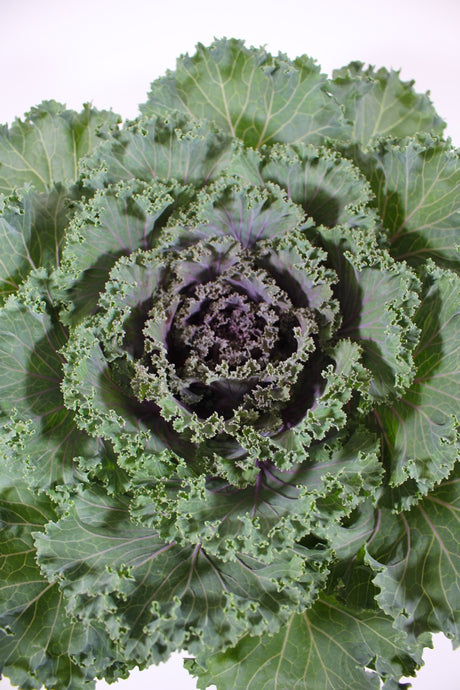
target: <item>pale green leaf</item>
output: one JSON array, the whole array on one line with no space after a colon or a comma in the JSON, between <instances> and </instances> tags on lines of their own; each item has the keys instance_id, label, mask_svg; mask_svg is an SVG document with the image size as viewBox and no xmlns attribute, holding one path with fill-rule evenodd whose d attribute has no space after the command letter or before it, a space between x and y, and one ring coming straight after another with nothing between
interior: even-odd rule
<instances>
[{"instance_id":1,"label":"pale green leaf","mask_svg":"<svg viewBox=\"0 0 460 690\"><path fill-rule=\"evenodd\" d=\"M144 115L163 115L178 109L196 119L208 119L224 130L243 140L246 145L256 147L277 142L296 142L322 143L327 136L344 140L348 130L339 106L328 93L328 81L311 58L303 56L291 62L284 54L274 58L263 49L246 48L242 41L222 39L207 48L200 44L194 57L184 56L178 60L176 71L152 83L147 102L140 107Z\"/></svg>"},{"instance_id":2,"label":"pale green leaf","mask_svg":"<svg viewBox=\"0 0 460 690\"><path fill-rule=\"evenodd\" d=\"M90 153L99 144L98 133L102 131L108 132L114 129L120 118L111 111L98 111L87 104L80 113L70 110L66 110L64 106L54 101L46 101L26 114L24 121L17 119L9 130L5 125L0 130L0 191L8 194L16 188L31 183L39 192L50 191L55 183L73 184L78 178L78 166L80 158Z\"/></svg>"},{"instance_id":3,"label":"pale green leaf","mask_svg":"<svg viewBox=\"0 0 460 690\"><path fill-rule=\"evenodd\" d=\"M97 187L133 178L150 183L154 180L177 180L186 185L195 185L200 187L219 176L228 166L236 145L230 136L221 132L210 123L193 121L188 115L175 113L162 118L156 117L141 119L128 124L121 130L115 133L98 147L93 154L82 162L82 171L86 186Z\"/></svg>"},{"instance_id":4,"label":"pale green leaf","mask_svg":"<svg viewBox=\"0 0 460 690\"><path fill-rule=\"evenodd\" d=\"M376 203L383 225L388 232L391 253L397 260L404 260L417 267L431 258L439 265L460 270L459 252L460 242L460 174L459 153L447 142L426 135L397 141L392 139L384 140L368 153L357 157L357 161L370 183L376 197Z\"/></svg>"},{"instance_id":5,"label":"pale green leaf","mask_svg":"<svg viewBox=\"0 0 460 690\"><path fill-rule=\"evenodd\" d=\"M352 125L351 139L365 146L376 136L395 136L402 137L420 132L442 133L445 124L437 114L427 94L418 94L413 90L414 81L404 82L399 78L399 72L382 68L376 70L372 67L363 70L363 63L353 62L346 67L334 71L331 86L331 92L344 107L346 117Z\"/></svg>"},{"instance_id":6,"label":"pale green leaf","mask_svg":"<svg viewBox=\"0 0 460 690\"><path fill-rule=\"evenodd\" d=\"M381 686L380 679L398 678L404 674L412 674L415 664L404 635L393 628L392 619L377 609L355 609L330 596L323 595L313 607L304 613L292 615L285 626L273 637L245 637L233 648L224 653L199 659L206 668L202 668L200 663L188 664L189 671L198 676L198 688L203 690L213 684L220 690L336 690L378 690Z\"/></svg>"}]
</instances>

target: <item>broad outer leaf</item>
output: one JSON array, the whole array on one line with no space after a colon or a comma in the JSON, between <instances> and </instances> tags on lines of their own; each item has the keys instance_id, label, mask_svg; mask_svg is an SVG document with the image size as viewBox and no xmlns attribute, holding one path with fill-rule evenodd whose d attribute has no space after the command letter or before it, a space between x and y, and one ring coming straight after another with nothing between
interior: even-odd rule
<instances>
[{"instance_id":1,"label":"broad outer leaf","mask_svg":"<svg viewBox=\"0 0 460 690\"><path fill-rule=\"evenodd\" d=\"M407 139L400 142L393 139L383 140L367 154L359 156L357 162L369 180L376 197L376 202L383 225L388 231L391 253L397 260L404 260L415 267L431 258L439 265L460 270L459 248L460 244L460 174L459 153L448 142L426 135Z\"/></svg>"},{"instance_id":2,"label":"broad outer leaf","mask_svg":"<svg viewBox=\"0 0 460 690\"><path fill-rule=\"evenodd\" d=\"M433 632L442 631L459 642L460 624L460 584L459 580L460 560L458 541L460 514L460 481L458 470L408 512L395 514L386 508L382 508L376 531L367 546L369 564L378 572L374 582L381 589L377 599L383 610L394 618L398 627L417 636L426 631Z\"/></svg>"},{"instance_id":3,"label":"broad outer leaf","mask_svg":"<svg viewBox=\"0 0 460 690\"><path fill-rule=\"evenodd\" d=\"M390 470L390 483L397 487L410 478L416 481L420 492L425 493L449 474L458 456L458 415L460 407L460 362L459 351L460 281L452 272L437 268L432 265L427 273L426 282L420 306L415 316L415 323L421 329L420 341L414 352L416 376L411 388L394 404L380 407L374 413L382 431L384 454ZM415 499L416 492L412 489L410 498Z\"/></svg>"},{"instance_id":4,"label":"broad outer leaf","mask_svg":"<svg viewBox=\"0 0 460 690\"><path fill-rule=\"evenodd\" d=\"M100 187L108 183L135 178L151 184L153 180L177 180L184 184L191 184L200 187L219 176L229 165L236 144L230 135L223 133L210 123L191 120L189 116L181 113L175 113L163 118L155 117L138 120L128 124L96 148L93 154L82 162L82 170L86 185L92 187Z\"/></svg>"},{"instance_id":5,"label":"broad outer leaf","mask_svg":"<svg viewBox=\"0 0 460 690\"><path fill-rule=\"evenodd\" d=\"M71 110L66 110L64 106L54 101L46 101L26 114L24 121L17 119L9 130L5 125L0 130L0 192L8 194L16 188L31 183L40 192L51 190L54 184L61 182L67 185L74 183L78 176L78 164L81 157L90 153L98 143L98 133L103 131L108 132L114 129L119 121L119 117L110 111L98 111L86 104L80 114Z\"/></svg>"},{"instance_id":6,"label":"broad outer leaf","mask_svg":"<svg viewBox=\"0 0 460 690\"><path fill-rule=\"evenodd\" d=\"M193 654L203 649L203 645L212 649L223 649L232 644L250 629L256 632L276 631L293 609L306 599L311 599L311 583L320 585L324 580L321 570L305 572L300 546L293 550L283 561L273 565L262 563L249 554L239 553L226 560L208 556L205 543L186 544L173 541L165 543L155 531L130 520L127 502L120 498L107 496L95 486L76 497L74 504L60 521L48 525L45 535L37 535L38 560L43 571L52 580L58 579L69 600L69 609L86 621L102 620L110 636L120 642L127 660L143 665L165 659L172 650L186 646ZM308 595L302 592L306 582Z\"/></svg>"},{"instance_id":7,"label":"broad outer leaf","mask_svg":"<svg viewBox=\"0 0 460 690\"><path fill-rule=\"evenodd\" d=\"M217 690L329 690L377 690L381 687L380 678L398 678L404 674L412 673L415 665L405 642L405 635L393 628L392 619L377 609L355 609L330 596L321 596L317 603L305 613L292 615L285 626L273 637L245 637L236 646L225 653L203 658L204 669L197 663L188 664L189 671L198 676L197 688L204 689L215 683Z\"/></svg>"},{"instance_id":8,"label":"broad outer leaf","mask_svg":"<svg viewBox=\"0 0 460 690\"><path fill-rule=\"evenodd\" d=\"M436 112L428 96L415 93L413 86L414 82L402 82L397 71L389 71L383 67L375 72L373 66L363 70L363 63L353 62L347 66L333 72L333 79L331 83L331 92L344 107L345 116L352 125L351 138L363 145L367 144L376 136L396 136L401 137L427 131L441 134L445 125Z\"/></svg>"},{"instance_id":9,"label":"broad outer leaf","mask_svg":"<svg viewBox=\"0 0 460 690\"><path fill-rule=\"evenodd\" d=\"M36 556L32 534L43 529L46 523L57 516L48 498L43 495L39 497L28 488L19 470L21 463L2 457L2 469L0 483L0 672L8 676L13 683L25 688L55 687L64 690L89 690L94 687L93 675L105 670L109 677L114 677L107 667L113 663L113 653L110 649L110 642L99 624L87 626L69 618L66 612L64 599L56 584L49 583L40 572L36 562ZM116 675L117 661L112 668Z\"/></svg>"},{"instance_id":10,"label":"broad outer leaf","mask_svg":"<svg viewBox=\"0 0 460 690\"><path fill-rule=\"evenodd\" d=\"M208 119L224 130L243 140L246 145L256 147L277 142L295 143L299 142L322 143L327 136L343 140L349 128L343 120L341 109L328 92L328 81L311 58L303 56L291 62L284 54L274 58L262 49L246 48L242 41L222 39L207 48L200 44L194 57L184 56L178 61L176 71L152 83L148 101L140 107L144 115L164 115L176 109L198 119Z\"/></svg>"},{"instance_id":11,"label":"broad outer leaf","mask_svg":"<svg viewBox=\"0 0 460 690\"><path fill-rule=\"evenodd\" d=\"M48 192L37 193L33 188L27 188L4 200L3 205L0 200L0 299L17 290L32 269L47 265L58 266L66 227L69 220L69 194L60 184Z\"/></svg>"}]
</instances>

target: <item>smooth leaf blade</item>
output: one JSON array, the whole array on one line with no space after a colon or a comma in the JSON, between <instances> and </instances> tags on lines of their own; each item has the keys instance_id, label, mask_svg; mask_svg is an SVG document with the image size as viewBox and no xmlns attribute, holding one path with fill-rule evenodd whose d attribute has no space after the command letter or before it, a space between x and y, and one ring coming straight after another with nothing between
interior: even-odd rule
<instances>
[{"instance_id":1,"label":"smooth leaf blade","mask_svg":"<svg viewBox=\"0 0 460 690\"><path fill-rule=\"evenodd\" d=\"M430 258L439 265L456 270L460 269L459 249L460 243L460 176L459 153L450 143L427 135L400 140L382 140L371 152L358 156L357 162L369 180L376 197L376 203L384 226L388 232L391 253L397 260L406 261L413 266L419 266Z\"/></svg>"},{"instance_id":2,"label":"smooth leaf blade","mask_svg":"<svg viewBox=\"0 0 460 690\"><path fill-rule=\"evenodd\" d=\"M411 673L415 665L403 634L392 627L392 618L374 609L355 610L331 596L321 596L317 603L310 609L302 614L293 615L280 632L269 638L245 637L232 649L222 654L211 656L188 665L190 671L198 677L198 688L203 690L213 684L220 690L285 690L290 687L299 690L347 690L352 687L358 690L376 690L381 687L380 678L398 678L404 673ZM201 660L205 669L200 666Z\"/></svg>"},{"instance_id":3,"label":"smooth leaf blade","mask_svg":"<svg viewBox=\"0 0 460 690\"><path fill-rule=\"evenodd\" d=\"M458 550L458 537L460 514L459 495L460 481L457 470L409 511L395 514L386 508L381 510L377 529L366 547L371 565L378 573L373 581L380 589L377 599L383 610L395 619L398 627L417 637L425 631L432 632L442 631L453 639L459 640L460 624L459 616L460 606L459 588L460 558Z\"/></svg>"},{"instance_id":4,"label":"smooth leaf blade","mask_svg":"<svg viewBox=\"0 0 460 690\"><path fill-rule=\"evenodd\" d=\"M345 109L345 116L353 126L351 138L365 146L376 136L395 136L402 137L422 132L442 133L445 124L437 114L428 96L415 93L413 86L414 82L403 82L399 76L399 72L382 68L376 71L373 67L364 68L363 63L354 62L334 72L330 90Z\"/></svg>"},{"instance_id":5,"label":"smooth leaf blade","mask_svg":"<svg viewBox=\"0 0 460 690\"><path fill-rule=\"evenodd\" d=\"M243 140L246 145L256 147L277 142L297 142L322 143L327 136L342 139L346 136L347 126L343 120L340 107L329 95L327 80L312 60L304 56L296 59L292 64L283 54L274 59L262 49L247 49L241 41L223 39L206 48L199 43L194 57L183 56L178 62L176 71L152 83L148 101L140 108L145 115L159 114L164 115L176 109L198 119L206 119L214 122L225 131Z\"/></svg>"},{"instance_id":6,"label":"smooth leaf blade","mask_svg":"<svg viewBox=\"0 0 460 690\"><path fill-rule=\"evenodd\" d=\"M69 185L77 181L78 174L78 164L81 157L90 153L98 145L98 133L104 131L108 132L115 128L120 118L111 111L98 111L86 104L80 114L67 109L62 105L54 101L46 101L27 113L24 121L16 120L10 129L5 126L0 129L0 192L9 194L17 187L32 183L39 192L49 191L57 182Z\"/></svg>"}]
</instances>

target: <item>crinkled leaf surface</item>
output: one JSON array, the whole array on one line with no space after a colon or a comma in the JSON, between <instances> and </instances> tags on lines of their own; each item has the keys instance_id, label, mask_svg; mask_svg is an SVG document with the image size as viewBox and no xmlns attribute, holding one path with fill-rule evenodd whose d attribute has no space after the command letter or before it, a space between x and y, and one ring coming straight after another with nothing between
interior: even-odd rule
<instances>
[{"instance_id":1,"label":"crinkled leaf surface","mask_svg":"<svg viewBox=\"0 0 460 690\"><path fill-rule=\"evenodd\" d=\"M414 354L416 374L412 385L396 403L375 409L375 415L383 435L383 450L391 473L390 480L392 485L399 486L409 479L415 480L420 491L424 493L449 474L458 456L458 420L460 380L459 339L459 281L456 275L449 271L432 267L427 274L421 304L415 316L415 322L421 330L420 340ZM409 498L413 488L409 482Z\"/></svg>"},{"instance_id":2,"label":"crinkled leaf surface","mask_svg":"<svg viewBox=\"0 0 460 690\"><path fill-rule=\"evenodd\" d=\"M342 322L339 332L342 337L349 337L360 344L363 349L363 362L372 374L370 393L375 400L379 401L402 392L412 382L414 371L412 353L418 334L411 318L418 303L416 278L407 268L393 262L382 252L376 251L375 247L356 247L352 254L343 243L340 231L323 232L330 259L338 276L336 293L341 307Z\"/></svg>"},{"instance_id":3,"label":"crinkled leaf surface","mask_svg":"<svg viewBox=\"0 0 460 690\"><path fill-rule=\"evenodd\" d=\"M38 558L41 568L51 580L58 579L69 600L70 610L88 622L94 619L103 621L110 636L122 643L126 658L135 663L145 664L165 658L172 651L185 645L193 652L205 647L221 649L233 643L249 629L275 631L289 614L308 594L302 593L306 583L314 587L324 580L319 566L307 574L302 563L302 547L298 547L282 562L271 565L262 562L249 553L234 553L226 559L207 555L205 542L193 544L162 540L156 531L130 521L127 502L121 498L109 497L95 487L75 499L74 505L59 522L47 526L46 534L37 536Z\"/></svg>"},{"instance_id":4,"label":"crinkled leaf surface","mask_svg":"<svg viewBox=\"0 0 460 690\"><path fill-rule=\"evenodd\" d=\"M62 248L69 217L69 193L60 184L48 192L38 193L32 188L27 188L4 200L0 213L0 298L16 291L32 269L48 265L59 266Z\"/></svg>"},{"instance_id":5,"label":"crinkled leaf surface","mask_svg":"<svg viewBox=\"0 0 460 690\"><path fill-rule=\"evenodd\" d=\"M62 263L69 282L65 282L62 291L63 299L69 302L69 308L74 311L73 321L78 321L85 315L96 311L99 297L103 291L111 270L120 257L129 255L139 249L147 250L157 243L163 226L173 208L182 188L173 184L169 187L160 183L150 185L132 180L124 184L112 186L103 193L98 191L90 201L82 207L81 211L68 228Z\"/></svg>"},{"instance_id":6,"label":"crinkled leaf surface","mask_svg":"<svg viewBox=\"0 0 460 690\"><path fill-rule=\"evenodd\" d=\"M285 189L290 199L303 207L306 212L318 225L323 224L330 227L340 224L359 225L369 221L369 211L362 208L370 198L370 190L367 182L359 173L357 168L331 148L321 148L309 145L287 146L274 144L258 150L243 149L235 154L230 170L247 182L257 186L272 182Z\"/></svg>"},{"instance_id":7,"label":"crinkled leaf surface","mask_svg":"<svg viewBox=\"0 0 460 690\"><path fill-rule=\"evenodd\" d=\"M0 669L25 688L84 690L99 675L110 680L185 648L195 655L200 687L321 690L398 688L401 675L412 675L434 630L455 636L458 625L457 480L458 372L458 153L439 136L443 126L426 96L420 96L395 73L352 64L327 79L307 56L290 61L226 38L179 60L176 71L153 83L141 117L118 130L116 116L87 107L79 114L48 101L0 132L0 442L0 571Z\"/></svg>"},{"instance_id":8,"label":"crinkled leaf surface","mask_svg":"<svg viewBox=\"0 0 460 690\"><path fill-rule=\"evenodd\" d=\"M164 117L141 118L129 124L98 146L92 155L81 163L86 185L97 187L110 183L133 178L150 183L156 179L173 179L200 187L221 174L229 164L236 144L230 135L225 134L210 123L193 121L186 115L174 113Z\"/></svg>"},{"instance_id":9,"label":"crinkled leaf surface","mask_svg":"<svg viewBox=\"0 0 460 690\"><path fill-rule=\"evenodd\" d=\"M48 521L57 518L50 500L45 496L37 497L36 493L31 491L20 472L21 463L3 457L0 481L0 516L1 520L0 539L0 672L6 673L13 683L25 688L58 687L64 690L80 690L94 687L93 675L113 664L114 652L101 625L97 623L86 625L70 618L66 612L66 603L57 585L44 578L37 566L33 535L42 530Z\"/></svg>"},{"instance_id":10,"label":"crinkled leaf surface","mask_svg":"<svg viewBox=\"0 0 460 690\"><path fill-rule=\"evenodd\" d=\"M168 539L179 536L192 542L202 539L208 554L213 553L222 558L229 558L232 552L250 552L266 562L283 561L291 549L307 535L314 534L311 559L317 558L317 547L322 542L323 557L327 559L334 544L328 544L328 538L341 519L373 492L380 482L381 468L377 458L375 438L362 428L348 440L336 443L334 449L327 446L317 448L310 461L281 472L269 463L262 463L255 484L240 489L222 480L187 479L181 483L177 475L173 475L169 481L151 491L139 489L133 514L144 522L148 519Z\"/></svg>"},{"instance_id":11,"label":"crinkled leaf surface","mask_svg":"<svg viewBox=\"0 0 460 690\"><path fill-rule=\"evenodd\" d=\"M72 483L74 479L74 456L79 454L91 456L95 454L95 442L76 428L72 412L65 408L60 386L63 359L59 351L68 338L65 329L57 322L56 315L51 316L11 300L0 312L0 386L1 394L0 409L2 417L6 420L15 410L16 422L12 428L17 430L9 444L13 449L20 449L27 460L31 473L30 479L34 485L44 488L52 487L57 483ZM31 422L32 427L24 427L26 422ZM27 450L20 448L25 441Z\"/></svg>"}]
</instances>

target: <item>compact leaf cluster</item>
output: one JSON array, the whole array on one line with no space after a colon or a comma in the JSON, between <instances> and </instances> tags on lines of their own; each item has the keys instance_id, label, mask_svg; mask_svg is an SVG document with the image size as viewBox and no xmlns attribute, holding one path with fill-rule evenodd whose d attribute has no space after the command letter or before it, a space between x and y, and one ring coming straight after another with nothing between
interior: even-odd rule
<instances>
[{"instance_id":1,"label":"compact leaf cluster","mask_svg":"<svg viewBox=\"0 0 460 690\"><path fill-rule=\"evenodd\" d=\"M95 677L115 680L183 649L195 657L186 663L201 689L213 684L220 690L340 690L402 687L400 677L414 674L434 631L455 637L460 609L456 534L459 385L459 160L427 96L418 95L396 73L350 64L327 79L310 58L276 57L235 40L221 40L178 61L177 70L154 82L138 119L121 126L116 115L86 106L79 114L47 101L0 133L0 451L0 670L21 688L93 688Z\"/></svg>"}]
</instances>

